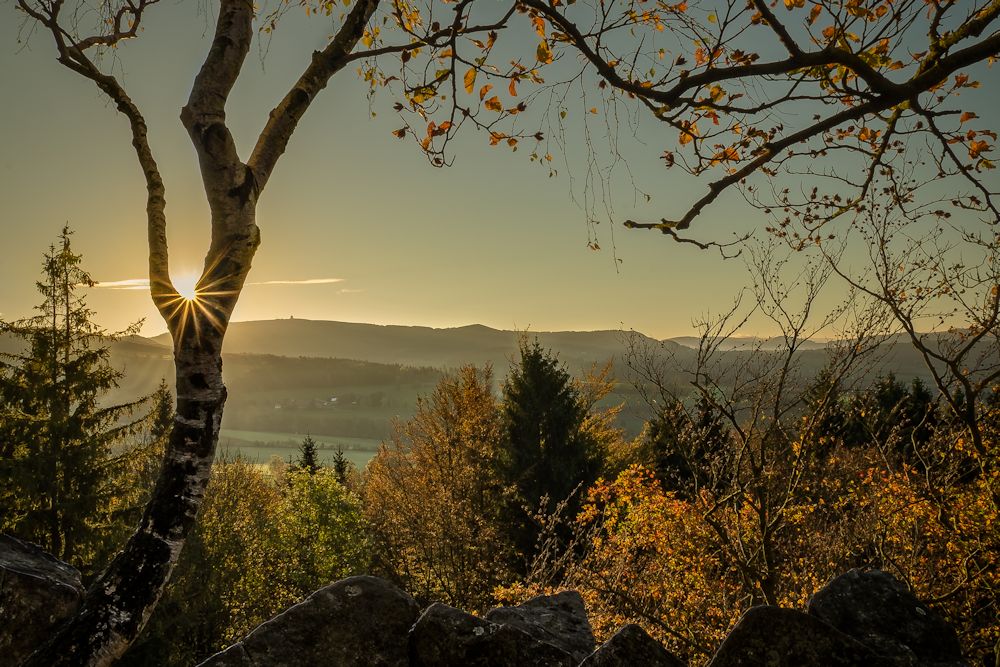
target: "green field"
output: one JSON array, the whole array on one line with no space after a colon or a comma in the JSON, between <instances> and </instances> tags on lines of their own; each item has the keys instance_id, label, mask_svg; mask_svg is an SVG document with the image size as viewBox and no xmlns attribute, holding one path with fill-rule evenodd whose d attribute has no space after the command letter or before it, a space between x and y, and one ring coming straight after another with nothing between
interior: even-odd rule
<instances>
[{"instance_id":1,"label":"green field","mask_svg":"<svg viewBox=\"0 0 1000 667\"><path fill-rule=\"evenodd\" d=\"M284 447L241 445L229 445L221 444L219 450L220 457L224 455L230 459L239 455L253 463L266 464L276 457L286 462L295 460L298 454L298 449ZM344 456L360 470L364 468L374 455L375 451L352 451L344 450ZM321 461L325 464L331 464L335 450L320 450L318 454Z\"/></svg>"},{"instance_id":2,"label":"green field","mask_svg":"<svg viewBox=\"0 0 1000 667\"><path fill-rule=\"evenodd\" d=\"M219 454L231 456L240 455L251 461L266 465L274 456L286 461L297 458L299 445L307 434L222 429L219 442ZM325 463L330 463L338 447L342 449L346 457L359 469L363 469L374 455L380 443L380 440L342 436L314 435L313 439L317 442L320 460Z\"/></svg>"}]
</instances>

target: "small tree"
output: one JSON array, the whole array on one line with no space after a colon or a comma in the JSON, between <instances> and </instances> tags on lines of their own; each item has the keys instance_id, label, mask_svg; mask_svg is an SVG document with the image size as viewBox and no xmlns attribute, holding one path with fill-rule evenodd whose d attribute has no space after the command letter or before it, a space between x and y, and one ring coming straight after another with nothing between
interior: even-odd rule
<instances>
[{"instance_id":1,"label":"small tree","mask_svg":"<svg viewBox=\"0 0 1000 667\"><path fill-rule=\"evenodd\" d=\"M346 486L351 471L353 467L351 463L345 455L342 448L338 445L337 449L334 454L331 466L335 477L342 486Z\"/></svg>"},{"instance_id":2,"label":"small tree","mask_svg":"<svg viewBox=\"0 0 1000 667\"><path fill-rule=\"evenodd\" d=\"M115 405L102 405L106 393L116 388L123 374L110 365L108 342L135 329L111 335L94 324L79 287L95 284L81 266L81 256L72 251L68 226L63 228L58 241L44 257L43 278L37 285L44 298L36 316L13 323L0 323L0 330L19 338L26 349L22 352L0 354L0 435L4 443L0 458L6 488L0 499L1 528L43 546L47 551L87 572L110 532L105 516L109 504L121 491L117 455L142 422L131 418L146 399Z\"/></svg>"},{"instance_id":3,"label":"small tree","mask_svg":"<svg viewBox=\"0 0 1000 667\"><path fill-rule=\"evenodd\" d=\"M299 446L299 456L296 467L310 474L315 474L321 466L318 459L316 441L308 434Z\"/></svg>"},{"instance_id":4,"label":"small tree","mask_svg":"<svg viewBox=\"0 0 1000 667\"><path fill-rule=\"evenodd\" d=\"M493 588L509 581L512 552L502 514L503 489L497 471L502 435L501 415L492 390L491 370L467 366L441 380L432 395L419 401L415 415L408 421L396 423L390 437L369 465L364 491L365 505L375 544L376 561L420 600L439 600L468 609L481 609L491 603Z\"/></svg>"}]
</instances>

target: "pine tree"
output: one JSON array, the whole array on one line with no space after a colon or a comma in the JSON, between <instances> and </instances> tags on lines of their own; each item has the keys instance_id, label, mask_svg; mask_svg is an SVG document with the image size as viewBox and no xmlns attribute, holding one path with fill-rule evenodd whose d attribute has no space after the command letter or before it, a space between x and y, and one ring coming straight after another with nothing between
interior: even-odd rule
<instances>
[{"instance_id":1,"label":"pine tree","mask_svg":"<svg viewBox=\"0 0 1000 667\"><path fill-rule=\"evenodd\" d=\"M501 465L504 479L518 491L512 504L510 519L515 541L523 554L530 555L535 549L536 528L525 508L536 511L547 500L548 510L565 500L571 515L580 502L573 494L577 487L585 488L595 479L602 465L601 453L597 443L583 428L588 411L570 375L552 352L542 348L537 341L522 340L520 346L520 360L511 370L504 384L502 409L505 431L504 461Z\"/></svg>"},{"instance_id":2,"label":"pine tree","mask_svg":"<svg viewBox=\"0 0 1000 667\"><path fill-rule=\"evenodd\" d=\"M298 469L303 470L311 474L315 474L319 469L321 464L319 462L316 441L308 434L299 447L299 457L296 466Z\"/></svg>"},{"instance_id":3,"label":"pine tree","mask_svg":"<svg viewBox=\"0 0 1000 667\"><path fill-rule=\"evenodd\" d=\"M108 343L122 335L134 333L136 326L112 335L95 325L80 289L95 283L81 265L81 256L71 250L69 227L64 227L56 243L44 257L43 279L36 284L44 298L36 316L11 323L0 323L0 330L20 340L22 350L0 355L0 464L5 489L0 498L0 529L41 545L56 556L86 570L110 532L105 510L116 493L114 457L141 422L133 417L146 399L115 405L104 405L105 394L116 388L123 374L110 365Z\"/></svg>"},{"instance_id":4,"label":"pine tree","mask_svg":"<svg viewBox=\"0 0 1000 667\"><path fill-rule=\"evenodd\" d=\"M350 472L353 466L344 453L342 448L338 445L336 452L334 454L332 464L333 472L336 479L342 486L346 486Z\"/></svg>"}]
</instances>

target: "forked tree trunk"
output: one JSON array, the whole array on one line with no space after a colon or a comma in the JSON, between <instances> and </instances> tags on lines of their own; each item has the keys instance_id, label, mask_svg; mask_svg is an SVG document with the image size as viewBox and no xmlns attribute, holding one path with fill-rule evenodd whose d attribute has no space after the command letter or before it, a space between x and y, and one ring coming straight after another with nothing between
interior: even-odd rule
<instances>
[{"instance_id":1,"label":"forked tree trunk","mask_svg":"<svg viewBox=\"0 0 1000 667\"><path fill-rule=\"evenodd\" d=\"M226 396L222 375L223 338L260 241L254 215L258 197L303 114L333 74L345 68L380 0L357 0L347 13L339 30L322 51L315 52L304 72L270 115L248 161L242 161L226 122L225 105L253 40L253 0L220 0L215 37L180 116L196 151L211 214L211 243L194 300L185 300L175 291L169 275L164 185L149 145L144 117L116 79L100 70L83 52L98 43L113 44L135 32L117 34L109 40L93 39L67 43L68 31L59 23L60 2L38 8L19 0L18 6L52 33L63 65L94 82L129 120L133 145L146 181L150 287L152 297L173 336L176 377L177 408L161 472L139 527L99 579L88 590L80 612L30 658L27 664L39 667L108 665L121 656L141 631L164 590L198 512L211 472ZM136 29L146 3L139 2L134 16Z\"/></svg>"},{"instance_id":2,"label":"forked tree trunk","mask_svg":"<svg viewBox=\"0 0 1000 667\"><path fill-rule=\"evenodd\" d=\"M196 516L209 480L227 394L222 375L222 349L225 330L258 241L252 215L241 217L227 225L250 233L222 235L218 241L229 250L228 255L209 262L200 285L215 285L191 302L174 296L174 315L169 322L174 339L176 380L176 411L163 465L138 529L87 594L80 611L65 628L31 657L28 666L108 665L122 655L141 630L160 597Z\"/></svg>"}]
</instances>

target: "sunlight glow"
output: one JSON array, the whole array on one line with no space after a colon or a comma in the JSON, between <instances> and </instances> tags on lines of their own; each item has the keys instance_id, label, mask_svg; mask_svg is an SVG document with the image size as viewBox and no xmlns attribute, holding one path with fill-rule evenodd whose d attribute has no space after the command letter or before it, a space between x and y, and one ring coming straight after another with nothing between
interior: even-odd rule
<instances>
[{"instance_id":1,"label":"sunlight glow","mask_svg":"<svg viewBox=\"0 0 1000 667\"><path fill-rule=\"evenodd\" d=\"M184 299L190 301L196 300L197 296L196 287L199 277L195 274L184 274L170 278L178 294Z\"/></svg>"}]
</instances>

